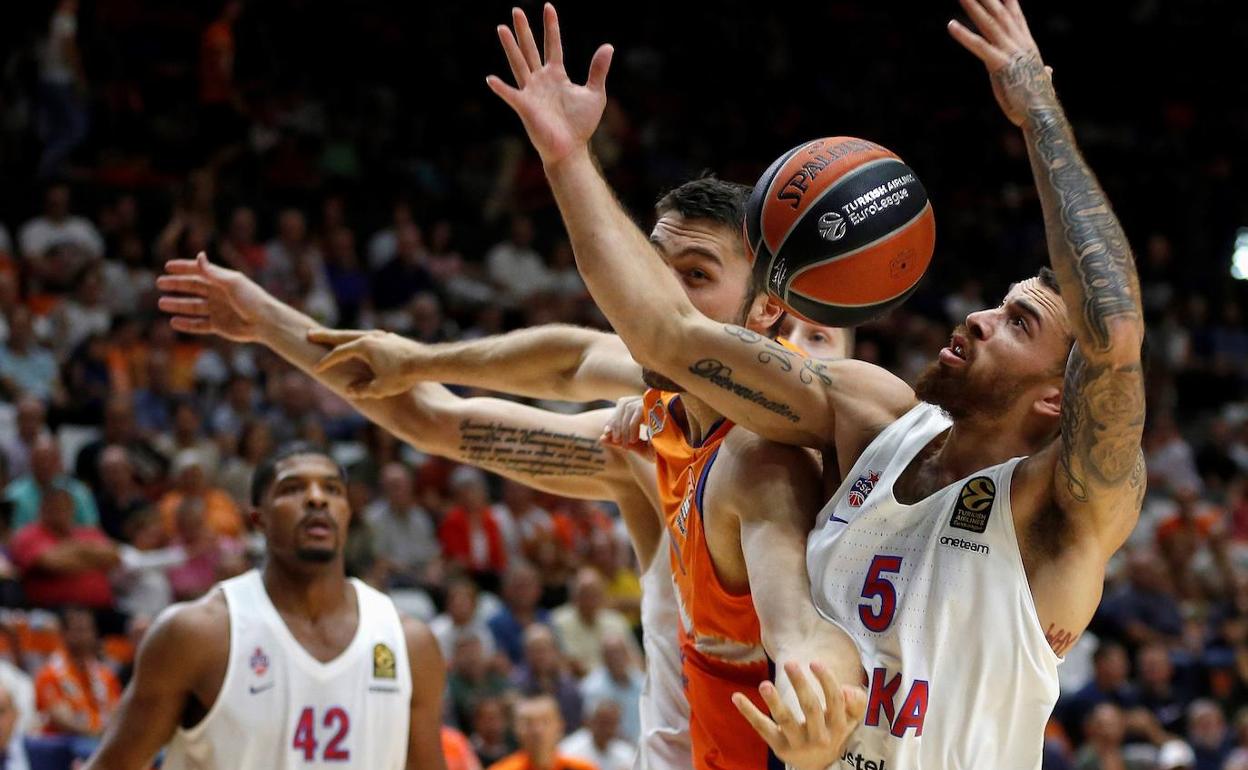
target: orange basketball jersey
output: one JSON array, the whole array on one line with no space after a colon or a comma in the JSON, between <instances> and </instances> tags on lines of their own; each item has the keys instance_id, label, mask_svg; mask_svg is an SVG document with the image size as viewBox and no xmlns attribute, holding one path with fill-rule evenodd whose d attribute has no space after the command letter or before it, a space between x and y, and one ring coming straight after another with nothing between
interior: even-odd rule
<instances>
[{"instance_id":1,"label":"orange basketball jersey","mask_svg":"<svg viewBox=\"0 0 1248 770\"><path fill-rule=\"evenodd\" d=\"M685 693L690 707L690 732L695 770L760 770L784 767L731 703L732 693L741 692L767 712L756 687L765 679L774 679L774 669L762 646L760 626L749 591L733 594L718 581L703 529L702 498L707 477L723 441L734 425L725 419L714 425L700 445L692 446L670 411L681 396L651 389L645 394L644 401L664 516L669 535L671 563L681 621L680 636Z\"/></svg>"}]
</instances>

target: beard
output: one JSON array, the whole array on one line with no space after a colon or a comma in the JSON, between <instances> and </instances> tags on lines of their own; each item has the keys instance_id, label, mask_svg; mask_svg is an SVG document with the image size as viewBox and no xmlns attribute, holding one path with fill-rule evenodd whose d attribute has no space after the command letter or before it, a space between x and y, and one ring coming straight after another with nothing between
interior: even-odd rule
<instances>
[{"instance_id":1,"label":"beard","mask_svg":"<svg viewBox=\"0 0 1248 770\"><path fill-rule=\"evenodd\" d=\"M642 373L643 382L649 387L660 391L676 393L683 393L684 389L680 385L655 371L650 369L643 368Z\"/></svg>"},{"instance_id":2,"label":"beard","mask_svg":"<svg viewBox=\"0 0 1248 770\"><path fill-rule=\"evenodd\" d=\"M1007 413L1028 383L1002 378L996 378L986 382L970 376L970 366L956 368L947 366L936 360L925 368L916 382L914 395L922 401L938 406L956 422L972 417L992 419L1001 417Z\"/></svg>"},{"instance_id":3,"label":"beard","mask_svg":"<svg viewBox=\"0 0 1248 770\"><path fill-rule=\"evenodd\" d=\"M319 563L327 563L333 561L336 556L336 550L329 548L305 547L300 547L295 550L295 555L297 559L304 562Z\"/></svg>"}]
</instances>

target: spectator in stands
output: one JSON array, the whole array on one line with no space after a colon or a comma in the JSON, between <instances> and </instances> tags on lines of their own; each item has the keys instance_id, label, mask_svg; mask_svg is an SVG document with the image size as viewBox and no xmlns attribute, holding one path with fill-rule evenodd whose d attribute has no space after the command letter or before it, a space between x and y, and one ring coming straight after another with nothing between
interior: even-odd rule
<instances>
[{"instance_id":1,"label":"spectator in stands","mask_svg":"<svg viewBox=\"0 0 1248 770\"><path fill-rule=\"evenodd\" d=\"M19 231L19 246L22 256L35 269L37 274L43 272L39 269L50 249L57 246L68 245L88 259L100 258L104 252L104 241L98 230L89 219L71 214L71 197L69 185L57 183L49 186L44 195L44 206L42 215L26 222Z\"/></svg>"},{"instance_id":2,"label":"spectator in stands","mask_svg":"<svg viewBox=\"0 0 1248 770\"><path fill-rule=\"evenodd\" d=\"M1181 434L1173 417L1169 412L1163 411L1156 416L1150 430L1145 434L1144 441L1149 486L1154 489L1171 490L1190 489L1198 492L1202 486L1195 462L1195 456L1192 447Z\"/></svg>"},{"instance_id":3,"label":"spectator in stands","mask_svg":"<svg viewBox=\"0 0 1248 770\"><path fill-rule=\"evenodd\" d=\"M622 707L614 701L608 699L599 701L589 706L589 714L585 726L565 737L559 744L559 752L564 755L584 760L600 770L628 770L632 769L637 750L635 743L622 739L619 733Z\"/></svg>"},{"instance_id":4,"label":"spectator in stands","mask_svg":"<svg viewBox=\"0 0 1248 770\"><path fill-rule=\"evenodd\" d=\"M1095 707L1103 703L1110 703L1121 708L1130 708L1138 705L1138 695L1128 681L1129 662L1125 648L1121 644L1111 641L1102 641L1093 656L1093 680L1073 695L1060 699L1056 710L1060 715L1068 734L1078 742L1082 741L1085 721Z\"/></svg>"},{"instance_id":5,"label":"spectator in stands","mask_svg":"<svg viewBox=\"0 0 1248 770\"><path fill-rule=\"evenodd\" d=\"M241 537L245 525L239 509L230 495L219 487L210 486L202 459L195 450L182 450L174 460L171 471L175 486L160 499L158 507L167 534L172 537L178 533L177 517L184 504L191 503L199 508L208 529L215 534L235 538Z\"/></svg>"},{"instance_id":6,"label":"spectator in stands","mask_svg":"<svg viewBox=\"0 0 1248 770\"><path fill-rule=\"evenodd\" d=\"M1175 734L1180 733L1185 716L1185 706L1191 699L1191 693L1175 683L1174 670L1168 648L1162 642L1152 642L1140 648L1136 656L1136 666L1139 683L1139 704L1151 712L1165 730Z\"/></svg>"},{"instance_id":7,"label":"spectator in stands","mask_svg":"<svg viewBox=\"0 0 1248 770\"><path fill-rule=\"evenodd\" d=\"M590 539L589 565L597 570L603 579L607 606L620 612L634 629L640 628L641 585L638 573L627 562L633 552L627 537L622 537L613 531L600 531L592 534Z\"/></svg>"},{"instance_id":8,"label":"spectator in stands","mask_svg":"<svg viewBox=\"0 0 1248 770\"><path fill-rule=\"evenodd\" d=\"M356 251L354 234L348 227L340 226L330 230L325 243L325 267L327 279L339 312L339 323L345 326L358 326L372 314L369 274L361 267Z\"/></svg>"},{"instance_id":9,"label":"spectator in stands","mask_svg":"<svg viewBox=\"0 0 1248 770\"><path fill-rule=\"evenodd\" d=\"M120 699L120 686L114 674L101 658L98 651L99 641L95 619L91 612L80 608L68 608L63 613L65 648L53 654L35 678L38 709L47 717L45 732L52 735L95 737L101 735Z\"/></svg>"},{"instance_id":10,"label":"spectator in stands","mask_svg":"<svg viewBox=\"0 0 1248 770\"><path fill-rule=\"evenodd\" d=\"M380 482L382 497L364 509L363 516L374 536L374 548L383 568L395 585L409 587L430 584L440 556L440 548L432 519L427 511L417 504L414 477L409 467L401 462L390 462L382 468ZM447 646L443 654L450 654Z\"/></svg>"},{"instance_id":11,"label":"spectator in stands","mask_svg":"<svg viewBox=\"0 0 1248 770\"><path fill-rule=\"evenodd\" d=\"M632 640L630 624L621 613L605 607L605 586L600 574L591 567L584 567L577 572L571 590L571 603L557 608L552 614L552 624L574 671L581 677L603 663L602 647L604 638L613 634L622 639ZM639 655L635 641L631 641L631 649Z\"/></svg>"},{"instance_id":12,"label":"spectator in stands","mask_svg":"<svg viewBox=\"0 0 1248 770\"><path fill-rule=\"evenodd\" d=\"M79 0L60 0L50 20L47 37L43 42L39 71L40 93L40 110L44 131L44 148L38 164L37 176L42 179L52 178L64 173L66 162L71 154L86 138L89 125L87 95L87 81L77 41Z\"/></svg>"},{"instance_id":13,"label":"spectator in stands","mask_svg":"<svg viewBox=\"0 0 1248 770\"><path fill-rule=\"evenodd\" d=\"M459 731L444 725L441 729L441 741L442 751L447 770L482 770L482 766L472 747L471 743L464 734Z\"/></svg>"},{"instance_id":14,"label":"spectator in stands","mask_svg":"<svg viewBox=\"0 0 1248 770\"><path fill-rule=\"evenodd\" d=\"M263 245L257 242L257 222L254 210L246 206L241 206L234 209L231 214L225 238L221 240L219 249L222 260L231 267L253 277L258 277L265 267L266 251Z\"/></svg>"},{"instance_id":15,"label":"spectator in stands","mask_svg":"<svg viewBox=\"0 0 1248 770\"><path fill-rule=\"evenodd\" d=\"M616 635L606 635L602 641L603 664L590 671L579 685L583 703L614 702L620 707L618 736L628 742L635 745L640 737L640 699L645 681L645 676L625 639Z\"/></svg>"},{"instance_id":16,"label":"spectator in stands","mask_svg":"<svg viewBox=\"0 0 1248 770\"><path fill-rule=\"evenodd\" d=\"M242 542L238 537L220 533L210 526L202 497L187 496L182 499L175 510L175 531L171 543L185 550L187 557L184 562L169 568L166 573L176 601L188 601L202 596L218 581L241 573L245 568Z\"/></svg>"},{"instance_id":17,"label":"spectator in stands","mask_svg":"<svg viewBox=\"0 0 1248 770\"><path fill-rule=\"evenodd\" d=\"M98 511L94 500L88 488L81 482L64 474L59 443L50 435L43 435L36 440L32 447L30 473L11 482L4 491L4 498L14 503L12 525L15 529L33 522L38 516L42 499L51 489L59 489L69 493L73 501L73 519L75 524L82 526L97 526L99 522Z\"/></svg>"},{"instance_id":18,"label":"spectator in stands","mask_svg":"<svg viewBox=\"0 0 1248 770\"><path fill-rule=\"evenodd\" d=\"M580 724L582 703L575 681L569 673L560 652L553 632L545 625L533 624L524 632L524 663L513 671L512 683L522 694L530 696L542 694L550 696L555 699L565 724L574 727Z\"/></svg>"},{"instance_id":19,"label":"spectator in stands","mask_svg":"<svg viewBox=\"0 0 1248 770\"><path fill-rule=\"evenodd\" d=\"M247 422L252 420L259 403L255 390L253 378L235 372L230 374L224 389L224 397L210 413L207 425L209 432L213 435L228 435L239 436L240 448L242 443L241 435Z\"/></svg>"},{"instance_id":20,"label":"spectator in stands","mask_svg":"<svg viewBox=\"0 0 1248 770\"><path fill-rule=\"evenodd\" d=\"M1125 722L1121 710L1111 703L1101 703L1090 712L1085 723L1086 744L1077 752L1074 761L1074 770L1112 770L1116 768L1127 770L1147 770L1147 766L1127 762L1123 755L1123 742L1125 735Z\"/></svg>"},{"instance_id":21,"label":"spectator in stands","mask_svg":"<svg viewBox=\"0 0 1248 770\"><path fill-rule=\"evenodd\" d=\"M45 404L39 398L27 394L16 401L15 433L5 437L0 445L10 479L26 475L30 472L30 458L35 442L40 436L48 434Z\"/></svg>"},{"instance_id":22,"label":"spectator in stands","mask_svg":"<svg viewBox=\"0 0 1248 770\"><path fill-rule=\"evenodd\" d=\"M242 13L243 3L239 0L225 0L218 18L204 30L200 42L199 65L199 130L206 159L218 157L221 147L229 147L240 140L243 127L243 104L235 82L235 44L234 27Z\"/></svg>"},{"instance_id":23,"label":"spectator in stands","mask_svg":"<svg viewBox=\"0 0 1248 770\"><path fill-rule=\"evenodd\" d=\"M110 445L100 454L99 465L100 489L96 496L101 528L112 540L127 541L132 518L150 506L150 501L139 487L129 455L121 445Z\"/></svg>"},{"instance_id":24,"label":"spectator in stands","mask_svg":"<svg viewBox=\"0 0 1248 770\"><path fill-rule=\"evenodd\" d=\"M273 446L270 430L267 422L259 419L248 419L242 426L238 434L238 453L226 460L218 477L218 485L229 494L242 511L250 507L251 486L255 471L260 463L270 452ZM361 519L359 515L352 519Z\"/></svg>"},{"instance_id":25,"label":"spectator in stands","mask_svg":"<svg viewBox=\"0 0 1248 770\"><path fill-rule=\"evenodd\" d=\"M492 765L488 770L596 770L592 763L563 755L557 746L564 731L564 721L560 717L558 705L553 698L544 695L525 697L515 705L515 730L520 747L519 751Z\"/></svg>"},{"instance_id":26,"label":"spectator in stands","mask_svg":"<svg viewBox=\"0 0 1248 770\"><path fill-rule=\"evenodd\" d=\"M445 657L449 661L448 684L448 705L458 724L469 725L474 705L482 699L502 695L509 689L509 682L488 657L479 638L475 634L458 637L451 652Z\"/></svg>"},{"instance_id":27,"label":"spectator in stands","mask_svg":"<svg viewBox=\"0 0 1248 770\"><path fill-rule=\"evenodd\" d=\"M403 331L406 335L415 340L427 344L433 344L455 340L459 335L457 326L444 315L441 302L437 295L427 290L413 295L404 308L395 326Z\"/></svg>"},{"instance_id":28,"label":"spectator in stands","mask_svg":"<svg viewBox=\"0 0 1248 770\"><path fill-rule=\"evenodd\" d=\"M404 223L395 226L396 248L395 255L373 274L370 290L374 308L388 327L405 328L406 324L400 316L402 310L418 293L434 291L437 285L427 267L428 255L420 229L414 223Z\"/></svg>"},{"instance_id":29,"label":"spectator in stands","mask_svg":"<svg viewBox=\"0 0 1248 770\"><path fill-rule=\"evenodd\" d=\"M1194 770L1221 770L1223 762L1229 754L1234 745L1233 736L1227 726L1225 717L1220 707L1213 701L1199 698L1188 707L1187 718L1187 738L1195 755Z\"/></svg>"},{"instance_id":30,"label":"spectator in stands","mask_svg":"<svg viewBox=\"0 0 1248 770\"><path fill-rule=\"evenodd\" d=\"M1155 640L1175 642L1182 634L1182 618L1169 575L1164 564L1154 551L1148 548L1138 548L1127 555L1128 582L1105 596L1101 609L1104 618L1113 623L1118 633L1131 644L1140 644Z\"/></svg>"},{"instance_id":31,"label":"spectator in stands","mask_svg":"<svg viewBox=\"0 0 1248 770\"><path fill-rule=\"evenodd\" d=\"M316 401L311 380L301 372L294 370L287 370L280 378L274 402L274 408L268 416L270 429L275 445L281 445L301 438L302 424L309 419L316 417Z\"/></svg>"},{"instance_id":32,"label":"spectator in stands","mask_svg":"<svg viewBox=\"0 0 1248 770\"><path fill-rule=\"evenodd\" d=\"M532 247L535 235L533 221L528 216L518 215L512 219L508 238L492 247L486 254L485 259L489 277L506 303L520 303L534 295L547 289L551 281L548 269L542 258Z\"/></svg>"},{"instance_id":33,"label":"spectator in stands","mask_svg":"<svg viewBox=\"0 0 1248 770\"><path fill-rule=\"evenodd\" d=\"M35 338L30 311L22 304L7 310L9 333L7 341L0 345L0 395L9 401L27 395L54 405L65 404L66 397L56 359L51 351L38 343Z\"/></svg>"},{"instance_id":34,"label":"spectator in stands","mask_svg":"<svg viewBox=\"0 0 1248 770\"><path fill-rule=\"evenodd\" d=\"M74 500L64 489L53 488L43 496L40 506L38 520L23 527L14 534L9 546L10 555L20 574L24 593L31 604L42 607L57 607L69 604L80 604L97 608L107 608L113 606L113 596L107 573L119 562L116 549L101 530L93 526L78 525L74 521Z\"/></svg>"},{"instance_id":35,"label":"spectator in stands","mask_svg":"<svg viewBox=\"0 0 1248 770\"><path fill-rule=\"evenodd\" d=\"M470 636L480 640L483 655L488 659L495 655L495 643L488 626L478 613L478 591L476 585L470 580L458 577L450 582L446 590L446 610L429 623L429 628L439 643L444 659L450 659L458 640Z\"/></svg>"},{"instance_id":36,"label":"spectator in stands","mask_svg":"<svg viewBox=\"0 0 1248 770\"><path fill-rule=\"evenodd\" d=\"M508 728L508 706L501 697L486 697L477 701L472 713L471 730L470 739L474 750L483 765L488 766L492 765L515 751L516 746L510 735Z\"/></svg>"},{"instance_id":37,"label":"spectator in stands","mask_svg":"<svg viewBox=\"0 0 1248 770\"><path fill-rule=\"evenodd\" d=\"M524 657L523 634L533 624L549 625L549 612L538 604L541 597L541 581L537 571L529 562L517 561L512 564L502 578L502 592L503 606L487 622L499 647L515 665L521 664Z\"/></svg>"},{"instance_id":38,"label":"spectator in stands","mask_svg":"<svg viewBox=\"0 0 1248 770\"><path fill-rule=\"evenodd\" d=\"M117 445L123 447L127 453L137 480L143 488L151 488L161 480L167 471L169 459L141 434L136 423L135 411L130 395L124 392L116 392L108 399L104 411L102 436L81 447L75 461L75 476L85 482L94 491L98 492L101 488L101 475L100 456L108 446Z\"/></svg>"},{"instance_id":39,"label":"spectator in stands","mask_svg":"<svg viewBox=\"0 0 1248 770\"><path fill-rule=\"evenodd\" d=\"M53 312L51 319L57 352L62 360L91 337L103 337L109 333L112 325L112 311L106 302L101 262L96 261L83 266L74 280L72 294L58 305Z\"/></svg>"},{"instance_id":40,"label":"spectator in stands","mask_svg":"<svg viewBox=\"0 0 1248 770\"><path fill-rule=\"evenodd\" d=\"M448 512L439 529L443 555L449 563L470 573L480 586L489 590L497 585L499 576L506 568L506 552L501 530L490 508L484 475L476 469L463 466L456 469L451 475L450 484L455 504Z\"/></svg>"}]
</instances>

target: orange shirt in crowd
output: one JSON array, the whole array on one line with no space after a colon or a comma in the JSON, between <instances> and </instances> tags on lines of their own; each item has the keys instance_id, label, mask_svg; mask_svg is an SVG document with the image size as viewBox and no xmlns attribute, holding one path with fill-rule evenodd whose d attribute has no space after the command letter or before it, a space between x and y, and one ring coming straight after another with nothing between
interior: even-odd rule
<instances>
[{"instance_id":1,"label":"orange shirt in crowd","mask_svg":"<svg viewBox=\"0 0 1248 770\"><path fill-rule=\"evenodd\" d=\"M76 665L63 651L58 651L51 656L35 678L36 701L39 712L47 712L58 706L67 706L74 715L86 719L90 734L99 734L119 703L121 690L118 680L107 666L98 660L91 661L85 671ZM44 730L49 734L57 734L56 730L50 725Z\"/></svg>"},{"instance_id":2,"label":"orange shirt in crowd","mask_svg":"<svg viewBox=\"0 0 1248 770\"><path fill-rule=\"evenodd\" d=\"M224 20L218 20L208 26L203 33L201 40L200 83L200 101L204 104L218 104L230 102L233 96L232 67L235 48L234 34L230 23Z\"/></svg>"},{"instance_id":3,"label":"orange shirt in crowd","mask_svg":"<svg viewBox=\"0 0 1248 770\"><path fill-rule=\"evenodd\" d=\"M452 728L444 726L441 729L441 745L447 770L481 770L481 765L468 739L460 732Z\"/></svg>"},{"instance_id":4,"label":"orange shirt in crowd","mask_svg":"<svg viewBox=\"0 0 1248 770\"><path fill-rule=\"evenodd\" d=\"M490 766L489 770L535 770L526 752L521 751L510 755ZM595 764L581 759L557 755L552 766L552 770L597 770Z\"/></svg>"},{"instance_id":5,"label":"orange shirt in crowd","mask_svg":"<svg viewBox=\"0 0 1248 770\"><path fill-rule=\"evenodd\" d=\"M238 507L231 496L223 490L216 488L210 488L204 492L204 517L208 528L216 534L231 537L240 537L243 533L244 523ZM177 513L186 496L178 490L170 490L159 500L158 509L165 532L171 537L177 534Z\"/></svg>"}]
</instances>

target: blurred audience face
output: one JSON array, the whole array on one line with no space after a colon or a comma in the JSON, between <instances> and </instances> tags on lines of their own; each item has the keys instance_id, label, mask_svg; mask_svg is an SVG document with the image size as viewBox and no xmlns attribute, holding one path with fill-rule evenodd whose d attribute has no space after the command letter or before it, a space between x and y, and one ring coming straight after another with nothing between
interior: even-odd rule
<instances>
[{"instance_id":1,"label":"blurred audience face","mask_svg":"<svg viewBox=\"0 0 1248 770\"><path fill-rule=\"evenodd\" d=\"M484 479L475 474L466 474L457 480L453 480L453 494L456 503L470 511L477 511L488 506L489 500Z\"/></svg>"},{"instance_id":2,"label":"blurred audience face","mask_svg":"<svg viewBox=\"0 0 1248 770\"><path fill-rule=\"evenodd\" d=\"M414 501L414 480L410 469L402 463L389 463L382 469L380 482L385 499L392 512L398 514L406 513Z\"/></svg>"},{"instance_id":3,"label":"blurred audience face","mask_svg":"<svg viewBox=\"0 0 1248 770\"><path fill-rule=\"evenodd\" d=\"M300 245L306 237L307 228L306 219L301 211L297 209L286 209L281 212L278 221L278 231L279 239L290 247L294 247Z\"/></svg>"},{"instance_id":4,"label":"blurred audience face","mask_svg":"<svg viewBox=\"0 0 1248 770\"><path fill-rule=\"evenodd\" d=\"M1213 701L1202 699L1194 702L1188 707L1188 738L1194 746L1213 748L1220 746L1226 737L1227 727L1225 719L1219 706Z\"/></svg>"},{"instance_id":5,"label":"blurred audience face","mask_svg":"<svg viewBox=\"0 0 1248 770\"><path fill-rule=\"evenodd\" d=\"M89 610L75 608L66 611L64 618L64 639L67 650L72 657L79 659L94 657L97 651L98 639L98 634L94 616Z\"/></svg>"},{"instance_id":6,"label":"blurred audience face","mask_svg":"<svg viewBox=\"0 0 1248 770\"><path fill-rule=\"evenodd\" d=\"M477 600L477 594L475 586L467 581L460 580L452 583L447 589L446 606L447 613L456 625L462 626L471 622L475 613Z\"/></svg>"},{"instance_id":7,"label":"blurred audience face","mask_svg":"<svg viewBox=\"0 0 1248 770\"><path fill-rule=\"evenodd\" d=\"M548 757L554 754L558 742L562 736L564 726L555 700L549 696L529 697L518 702L515 709L515 731L520 747L532 757Z\"/></svg>"},{"instance_id":8,"label":"blurred audience face","mask_svg":"<svg viewBox=\"0 0 1248 770\"><path fill-rule=\"evenodd\" d=\"M45 488L63 473L63 469L59 445L51 435L44 435L37 438L31 449L31 472L38 485Z\"/></svg>"},{"instance_id":9,"label":"blurred audience face","mask_svg":"<svg viewBox=\"0 0 1248 770\"><path fill-rule=\"evenodd\" d=\"M534 229L532 220L524 216L517 216L512 219L511 225L510 236L511 242L518 247L525 248L530 246L534 238Z\"/></svg>"},{"instance_id":10,"label":"blurred audience face","mask_svg":"<svg viewBox=\"0 0 1248 770\"><path fill-rule=\"evenodd\" d=\"M1094 676L1097 683L1102 689L1117 689L1126 683L1128 672L1129 662L1125 650L1119 645L1111 643L1098 650L1094 658Z\"/></svg>"},{"instance_id":11,"label":"blurred audience face","mask_svg":"<svg viewBox=\"0 0 1248 770\"><path fill-rule=\"evenodd\" d=\"M129 490L134 479L133 474L133 467L128 454L122 446L114 444L108 446L101 452L99 462L99 473L103 488L114 494L118 494Z\"/></svg>"},{"instance_id":12,"label":"blurred audience face","mask_svg":"<svg viewBox=\"0 0 1248 770\"><path fill-rule=\"evenodd\" d=\"M257 465L271 452L273 442L269 425L260 419L247 424L243 429L239 453L242 458L249 463Z\"/></svg>"},{"instance_id":13,"label":"blurred audience face","mask_svg":"<svg viewBox=\"0 0 1248 770\"><path fill-rule=\"evenodd\" d=\"M535 568L526 563L519 563L511 567L504 576L502 590L504 603L514 612L520 612L526 614L533 611L537 606L541 596L542 588L539 574Z\"/></svg>"},{"instance_id":14,"label":"blurred audience face","mask_svg":"<svg viewBox=\"0 0 1248 770\"><path fill-rule=\"evenodd\" d=\"M1171 681L1173 668L1167 649L1164 645L1154 644L1141 648L1137 656L1137 665L1139 678L1144 685L1153 689L1162 690L1168 687Z\"/></svg>"},{"instance_id":15,"label":"blurred audience face","mask_svg":"<svg viewBox=\"0 0 1248 770\"><path fill-rule=\"evenodd\" d=\"M207 479L202 465L196 460L188 459L182 461L182 466L176 474L176 486L179 492L189 496L197 496L203 493L207 487Z\"/></svg>"},{"instance_id":16,"label":"blurred audience face","mask_svg":"<svg viewBox=\"0 0 1248 770\"><path fill-rule=\"evenodd\" d=\"M248 207L241 207L234 210L231 217L228 233L230 240L240 245L248 245L255 242L257 227L255 212Z\"/></svg>"},{"instance_id":17,"label":"blurred audience face","mask_svg":"<svg viewBox=\"0 0 1248 770\"><path fill-rule=\"evenodd\" d=\"M201 425L199 413L193 405L187 402L182 402L177 406L174 416L174 430L179 442L188 443L199 437Z\"/></svg>"},{"instance_id":18,"label":"blurred audience face","mask_svg":"<svg viewBox=\"0 0 1248 770\"><path fill-rule=\"evenodd\" d=\"M412 223L406 223L395 226L396 243L396 253L398 257L409 262L419 262L424 255L425 251L424 239L420 228Z\"/></svg>"},{"instance_id":19,"label":"blurred audience face","mask_svg":"<svg viewBox=\"0 0 1248 770\"><path fill-rule=\"evenodd\" d=\"M18 401L16 419L18 434L22 441L28 445L32 444L37 437L46 429L46 409L43 403L37 397L25 396Z\"/></svg>"},{"instance_id":20,"label":"blurred audience face","mask_svg":"<svg viewBox=\"0 0 1248 770\"><path fill-rule=\"evenodd\" d=\"M72 531L75 508L72 496L65 490L57 488L51 488L44 493L40 502L39 519L45 528L61 536L66 536Z\"/></svg>"},{"instance_id":21,"label":"blurred audience face","mask_svg":"<svg viewBox=\"0 0 1248 770\"><path fill-rule=\"evenodd\" d=\"M484 674L486 661L481 641L475 634L466 634L456 640L452 653L452 669L458 676L472 680L480 680Z\"/></svg>"},{"instance_id":22,"label":"blurred audience face","mask_svg":"<svg viewBox=\"0 0 1248 770\"><path fill-rule=\"evenodd\" d=\"M473 731L485 744L497 744L505 741L507 728L507 711L506 706L502 700L497 698L486 698L479 701L473 713Z\"/></svg>"},{"instance_id":23,"label":"blurred audience face","mask_svg":"<svg viewBox=\"0 0 1248 770\"><path fill-rule=\"evenodd\" d=\"M602 642L602 651L604 663L611 677L619 681L626 680L632 668L631 652L625 640L617 635L612 634L604 638Z\"/></svg>"},{"instance_id":24,"label":"blurred audience face","mask_svg":"<svg viewBox=\"0 0 1248 770\"><path fill-rule=\"evenodd\" d=\"M524 636L524 644L525 662L533 673L539 676L548 676L558 672L560 661L560 653L553 632L544 625L535 624L526 629Z\"/></svg>"},{"instance_id":25,"label":"blurred audience face","mask_svg":"<svg viewBox=\"0 0 1248 770\"><path fill-rule=\"evenodd\" d=\"M203 503L198 499L189 498L182 501L177 510L175 519L178 536L183 543L200 543L211 538L212 534L208 528L205 520Z\"/></svg>"},{"instance_id":26,"label":"blurred audience face","mask_svg":"<svg viewBox=\"0 0 1248 770\"><path fill-rule=\"evenodd\" d=\"M106 440L113 443L124 443L129 441L133 436L135 422L133 405L128 395L118 394L110 398L105 407L103 431Z\"/></svg>"},{"instance_id":27,"label":"blurred audience face","mask_svg":"<svg viewBox=\"0 0 1248 770\"><path fill-rule=\"evenodd\" d=\"M71 203L69 186L62 184L57 184L49 188L46 194L44 212L46 217L55 222L59 222L69 216Z\"/></svg>"},{"instance_id":28,"label":"blurred audience face","mask_svg":"<svg viewBox=\"0 0 1248 770\"><path fill-rule=\"evenodd\" d=\"M9 349L20 353L24 353L35 345L35 341L32 320L30 312L25 306L19 305L10 310L8 315L9 335L6 345Z\"/></svg>"},{"instance_id":29,"label":"blurred audience face","mask_svg":"<svg viewBox=\"0 0 1248 770\"><path fill-rule=\"evenodd\" d=\"M1121 710L1115 705L1108 703L1102 703L1093 709L1087 719L1085 728L1089 742L1095 745L1103 747L1115 747L1121 745L1125 731L1125 723Z\"/></svg>"},{"instance_id":30,"label":"blurred audience face","mask_svg":"<svg viewBox=\"0 0 1248 770\"><path fill-rule=\"evenodd\" d=\"M592 710L587 723L594 741L597 746L605 748L610 742L618 737L621 709L617 702L610 700L603 700Z\"/></svg>"},{"instance_id":31,"label":"blurred audience face","mask_svg":"<svg viewBox=\"0 0 1248 770\"><path fill-rule=\"evenodd\" d=\"M310 382L305 375L297 371L290 371L283 376L280 394L284 411L290 415L301 415L310 411L314 408L314 398Z\"/></svg>"},{"instance_id":32,"label":"blurred audience face","mask_svg":"<svg viewBox=\"0 0 1248 770\"><path fill-rule=\"evenodd\" d=\"M582 568L577 574L573 585L572 598L579 614L587 621L592 621L604 605L605 597L605 589L602 578L597 571L591 568Z\"/></svg>"}]
</instances>

